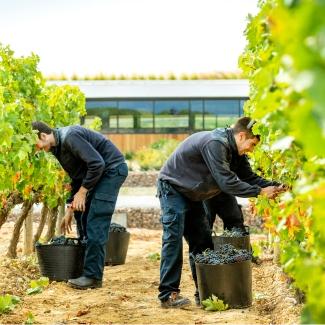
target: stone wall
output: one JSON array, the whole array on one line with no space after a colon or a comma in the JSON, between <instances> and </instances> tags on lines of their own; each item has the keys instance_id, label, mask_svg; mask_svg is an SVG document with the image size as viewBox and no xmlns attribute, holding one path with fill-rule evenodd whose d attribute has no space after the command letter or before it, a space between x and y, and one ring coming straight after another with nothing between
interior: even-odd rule
<instances>
[{"instance_id":1,"label":"stone wall","mask_svg":"<svg viewBox=\"0 0 325 325\"><path fill-rule=\"evenodd\" d=\"M128 228L137 228L158 229L162 229L160 222L160 208L130 208L117 208L114 213L121 214L126 214L126 224ZM262 218L252 215L250 210L248 206L242 208L244 216L245 224L251 228L252 232L260 231L263 227L263 223ZM223 227L223 224L220 218L217 217L214 226L214 230L218 232L222 231Z\"/></svg>"},{"instance_id":2,"label":"stone wall","mask_svg":"<svg viewBox=\"0 0 325 325\"><path fill-rule=\"evenodd\" d=\"M156 186L157 179L159 172L160 171L140 172L130 171L128 176L126 180L123 185L123 187L152 187Z\"/></svg>"},{"instance_id":3,"label":"stone wall","mask_svg":"<svg viewBox=\"0 0 325 325\"><path fill-rule=\"evenodd\" d=\"M131 207L133 208L117 208L115 211L116 214L126 214L127 222L127 228L138 228L157 229L161 229L160 218L160 208L137 208Z\"/></svg>"}]
</instances>

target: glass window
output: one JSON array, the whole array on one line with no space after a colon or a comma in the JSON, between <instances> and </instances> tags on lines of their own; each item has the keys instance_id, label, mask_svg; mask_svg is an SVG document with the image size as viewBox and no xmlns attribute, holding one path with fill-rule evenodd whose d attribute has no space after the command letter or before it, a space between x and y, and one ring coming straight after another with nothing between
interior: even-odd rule
<instances>
[{"instance_id":1,"label":"glass window","mask_svg":"<svg viewBox=\"0 0 325 325\"><path fill-rule=\"evenodd\" d=\"M212 129L220 127L224 127L232 125L237 119L240 115L240 105L239 100L232 99L226 100L228 99L222 99L218 100L204 100L204 129Z\"/></svg>"},{"instance_id":2,"label":"glass window","mask_svg":"<svg viewBox=\"0 0 325 325\"><path fill-rule=\"evenodd\" d=\"M245 104L247 100L240 100L240 115L241 117L244 113L244 104Z\"/></svg>"},{"instance_id":3,"label":"glass window","mask_svg":"<svg viewBox=\"0 0 325 325\"><path fill-rule=\"evenodd\" d=\"M118 124L120 129L127 129L125 128L134 129L146 129L153 128L153 101L119 101L118 105L119 109L119 120Z\"/></svg>"},{"instance_id":4,"label":"glass window","mask_svg":"<svg viewBox=\"0 0 325 325\"><path fill-rule=\"evenodd\" d=\"M165 128L163 129L170 128L174 128L176 132L176 130L180 128L189 128L189 101L181 100L156 100L155 103L155 128L158 129Z\"/></svg>"},{"instance_id":5,"label":"glass window","mask_svg":"<svg viewBox=\"0 0 325 325\"><path fill-rule=\"evenodd\" d=\"M102 118L102 131L118 132L125 133L148 133L155 132L167 133L206 130L232 125L238 117L243 115L243 106L247 99L241 98L236 99L175 99L121 100L87 99L86 103L87 115L84 120L86 125L89 125L96 116Z\"/></svg>"},{"instance_id":6,"label":"glass window","mask_svg":"<svg viewBox=\"0 0 325 325\"><path fill-rule=\"evenodd\" d=\"M190 117L190 129L193 130L200 130L204 129L203 124L203 100L191 100L190 103L191 110Z\"/></svg>"},{"instance_id":7,"label":"glass window","mask_svg":"<svg viewBox=\"0 0 325 325\"><path fill-rule=\"evenodd\" d=\"M102 130L108 130L117 129L117 102L108 100L103 101L95 100L90 100L86 102L87 115L85 118L85 125L90 124L93 119L97 116L101 118L102 122Z\"/></svg>"}]
</instances>

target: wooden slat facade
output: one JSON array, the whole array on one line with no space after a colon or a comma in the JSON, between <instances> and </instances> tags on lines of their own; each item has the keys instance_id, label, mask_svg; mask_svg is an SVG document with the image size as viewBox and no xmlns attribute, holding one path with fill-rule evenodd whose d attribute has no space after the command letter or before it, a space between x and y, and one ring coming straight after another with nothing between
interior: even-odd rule
<instances>
[{"instance_id":1,"label":"wooden slat facade","mask_svg":"<svg viewBox=\"0 0 325 325\"><path fill-rule=\"evenodd\" d=\"M175 139L181 141L190 135L186 133L187 134L105 134L105 136L109 138L123 153L130 152L130 151L134 152L144 147L146 147L155 142L161 139Z\"/></svg>"}]
</instances>

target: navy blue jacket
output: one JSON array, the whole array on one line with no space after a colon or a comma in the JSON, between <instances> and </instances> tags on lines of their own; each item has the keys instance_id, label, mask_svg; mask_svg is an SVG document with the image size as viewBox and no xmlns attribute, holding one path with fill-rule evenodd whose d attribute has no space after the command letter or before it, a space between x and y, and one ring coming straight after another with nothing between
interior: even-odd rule
<instances>
[{"instance_id":1,"label":"navy blue jacket","mask_svg":"<svg viewBox=\"0 0 325 325\"><path fill-rule=\"evenodd\" d=\"M50 150L58 160L63 168L68 174L72 180L72 196L76 193L81 185L87 189L91 190L97 183L105 171L112 169L125 162L124 156L112 142L99 133L80 126L69 126L55 129L54 134L56 145Z\"/></svg>"},{"instance_id":2,"label":"navy blue jacket","mask_svg":"<svg viewBox=\"0 0 325 325\"><path fill-rule=\"evenodd\" d=\"M266 180L253 172L246 155L239 155L232 129L216 129L212 131L204 131L193 134L183 141L169 158L162 168L158 178L167 181L171 184L180 192L193 201L202 201L210 198L222 192L236 196L243 197L255 197L260 193L261 188L273 185L278 185L278 183Z\"/></svg>"}]
</instances>

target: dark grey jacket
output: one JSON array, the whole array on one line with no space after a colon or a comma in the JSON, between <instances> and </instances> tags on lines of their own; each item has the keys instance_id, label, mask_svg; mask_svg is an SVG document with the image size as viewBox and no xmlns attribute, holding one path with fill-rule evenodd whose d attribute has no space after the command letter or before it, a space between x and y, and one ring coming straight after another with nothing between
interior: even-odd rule
<instances>
[{"instance_id":1,"label":"dark grey jacket","mask_svg":"<svg viewBox=\"0 0 325 325\"><path fill-rule=\"evenodd\" d=\"M105 171L112 169L125 162L124 156L112 142L99 133L80 126L66 126L68 127L59 128L54 130L54 136L57 145L50 150L58 160L63 168L69 175L72 180L72 194L73 196L82 185L89 190L94 187Z\"/></svg>"},{"instance_id":2,"label":"dark grey jacket","mask_svg":"<svg viewBox=\"0 0 325 325\"><path fill-rule=\"evenodd\" d=\"M239 156L235 140L232 129L216 129L212 131L204 131L193 134L183 141L170 157L162 168L158 178L167 181L171 184L180 192L193 201L202 201L210 198L222 192L236 196L243 197L256 197L260 192L262 187L273 185L277 185L278 183L265 180L254 173L251 168L246 155Z\"/></svg>"}]
</instances>

